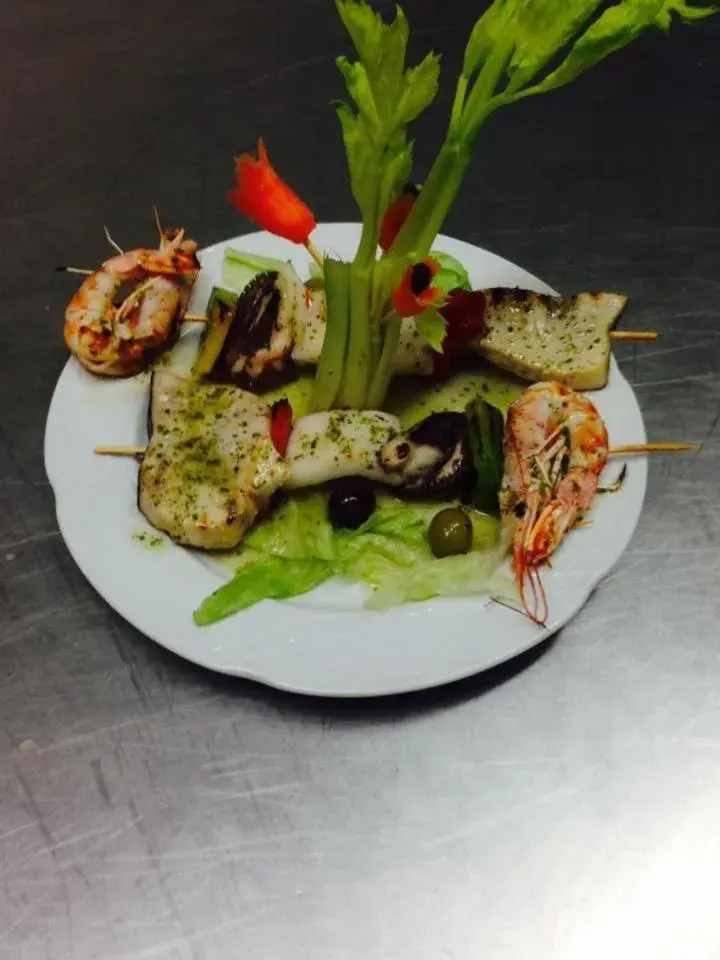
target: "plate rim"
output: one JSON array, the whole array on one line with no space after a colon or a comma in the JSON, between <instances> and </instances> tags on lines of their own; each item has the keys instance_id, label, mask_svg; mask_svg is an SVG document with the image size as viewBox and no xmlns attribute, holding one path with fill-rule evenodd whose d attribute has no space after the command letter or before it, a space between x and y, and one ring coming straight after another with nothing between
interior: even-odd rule
<instances>
[{"instance_id":1,"label":"plate rim","mask_svg":"<svg viewBox=\"0 0 720 960\"><path fill-rule=\"evenodd\" d=\"M173 653L207 670L256 682L279 690L307 696L353 699L389 696L440 687L486 671L512 660L553 636L578 614L593 593L621 559L634 533L641 516L647 489L647 457L635 458L642 487L633 518L616 538L613 558L584 580L575 600L561 616L552 619L546 628L533 628L532 632L518 629L518 641L504 651L458 671L419 680L411 677L403 684L396 681L386 688L347 685L343 688L324 688L315 684L299 684L272 677L251 668L233 669L212 665L201 655L206 646L204 639L215 628L197 628L190 619L189 627L198 634L197 655L172 645L147 624L141 606L130 610L108 597L106 587L86 561L73 530L72 511L67 509L67 499L61 493L56 467L53 429L68 371L79 366L72 356L67 361L58 378L48 410L44 438L44 456L45 470L53 492L58 527L67 550L84 577L105 602L144 636ZM499 261L505 266L521 272L544 290L554 292L547 284L522 267L474 244L439 234L435 245L467 248L475 254ZM645 442L645 427L637 396L612 356L611 375L628 392L634 403L640 433L634 438L639 442ZM269 237L263 231L256 231L217 242L200 251L201 260L216 253L229 244L258 242ZM272 618L274 609L284 602L266 601L254 608L255 616L248 618L252 611L246 611L224 623L237 622L242 618L256 619L260 609ZM320 223L318 231L347 233L359 231L359 224L347 222ZM487 605L486 597L444 601L453 604ZM168 548L187 556L192 553L173 543ZM323 611L305 609L307 613L321 618ZM199 570L204 566L193 557L193 562Z\"/></svg>"}]
</instances>

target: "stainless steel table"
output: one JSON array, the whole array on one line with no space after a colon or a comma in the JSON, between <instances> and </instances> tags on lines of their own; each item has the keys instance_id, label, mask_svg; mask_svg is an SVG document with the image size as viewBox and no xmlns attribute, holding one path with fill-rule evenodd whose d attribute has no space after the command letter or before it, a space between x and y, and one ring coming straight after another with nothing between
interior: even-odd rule
<instances>
[{"instance_id":1,"label":"stainless steel table","mask_svg":"<svg viewBox=\"0 0 720 960\"><path fill-rule=\"evenodd\" d=\"M346 45L329 3L207 1L199 5L28 1L3 5L1 230L0 518L0 957L10 960L316 960L473 960L495 958L706 960L720 957L720 648L718 578L720 431L719 23L650 36L566 90L499 114L485 127L466 189L445 230L510 257L563 290L606 287L631 294L627 326L661 330L658 344L618 347L616 356L636 387L652 437L702 441L699 454L652 460L647 507L627 555L573 623L552 643L502 669L442 691L373 703L311 702L207 674L166 654L123 623L86 584L62 545L43 468L41 434L52 388L66 357L59 332L72 282L52 270L58 262L93 266L104 253L103 222L124 245L150 243L152 203L206 244L245 229L222 197L232 177L231 157L264 133L276 164L324 220L354 218L330 99L342 92L331 58ZM445 54L444 107L475 4L419 0L408 4L417 48L433 45ZM424 170L441 133L444 110L419 124L418 172Z\"/></svg>"}]
</instances>

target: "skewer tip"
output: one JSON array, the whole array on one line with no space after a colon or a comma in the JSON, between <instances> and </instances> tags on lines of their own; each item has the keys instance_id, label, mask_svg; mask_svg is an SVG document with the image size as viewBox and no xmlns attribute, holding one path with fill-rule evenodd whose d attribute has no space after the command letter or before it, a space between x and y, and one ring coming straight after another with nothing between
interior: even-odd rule
<instances>
[{"instance_id":1,"label":"skewer tip","mask_svg":"<svg viewBox=\"0 0 720 960\"><path fill-rule=\"evenodd\" d=\"M308 252L318 265L318 266L322 268L324 264L324 258L313 242L308 238L305 244L305 246Z\"/></svg>"},{"instance_id":2,"label":"skewer tip","mask_svg":"<svg viewBox=\"0 0 720 960\"><path fill-rule=\"evenodd\" d=\"M610 334L611 339L618 341L642 342L647 341L656 341L660 335L657 331L621 331L613 330Z\"/></svg>"},{"instance_id":3,"label":"skewer tip","mask_svg":"<svg viewBox=\"0 0 720 960\"><path fill-rule=\"evenodd\" d=\"M647 443L645 444L629 444L610 447L609 451L610 455L635 454L680 452L696 452L701 449L701 444L691 443Z\"/></svg>"},{"instance_id":4,"label":"skewer tip","mask_svg":"<svg viewBox=\"0 0 720 960\"><path fill-rule=\"evenodd\" d=\"M145 452L146 448L142 446L105 445L107 446L98 446L94 448L95 455L109 456L132 457L137 457L142 456Z\"/></svg>"}]
</instances>

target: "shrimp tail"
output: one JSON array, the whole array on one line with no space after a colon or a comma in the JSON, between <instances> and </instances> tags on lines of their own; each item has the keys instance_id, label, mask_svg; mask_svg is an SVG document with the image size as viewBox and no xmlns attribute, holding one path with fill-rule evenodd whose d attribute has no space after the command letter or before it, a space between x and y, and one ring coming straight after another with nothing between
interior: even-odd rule
<instances>
[{"instance_id":1,"label":"shrimp tail","mask_svg":"<svg viewBox=\"0 0 720 960\"><path fill-rule=\"evenodd\" d=\"M516 583L524 614L538 627L545 627L549 611L547 599L539 568L529 563L524 551L516 553L513 563Z\"/></svg>"}]
</instances>

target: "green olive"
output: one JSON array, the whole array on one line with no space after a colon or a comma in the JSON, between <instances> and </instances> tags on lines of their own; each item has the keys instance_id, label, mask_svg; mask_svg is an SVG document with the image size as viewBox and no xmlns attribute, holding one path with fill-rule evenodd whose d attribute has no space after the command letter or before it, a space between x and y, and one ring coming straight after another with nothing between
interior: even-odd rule
<instances>
[{"instance_id":1,"label":"green olive","mask_svg":"<svg viewBox=\"0 0 720 960\"><path fill-rule=\"evenodd\" d=\"M473 509L470 513L473 535L473 550L487 550L494 546L498 541L500 530L500 526L498 520L489 514Z\"/></svg>"},{"instance_id":2,"label":"green olive","mask_svg":"<svg viewBox=\"0 0 720 960\"><path fill-rule=\"evenodd\" d=\"M471 548L473 539L473 527L469 515L463 510L456 507L450 507L442 510L433 517L428 530L428 538L431 549L434 555L439 558L466 553Z\"/></svg>"}]
</instances>

